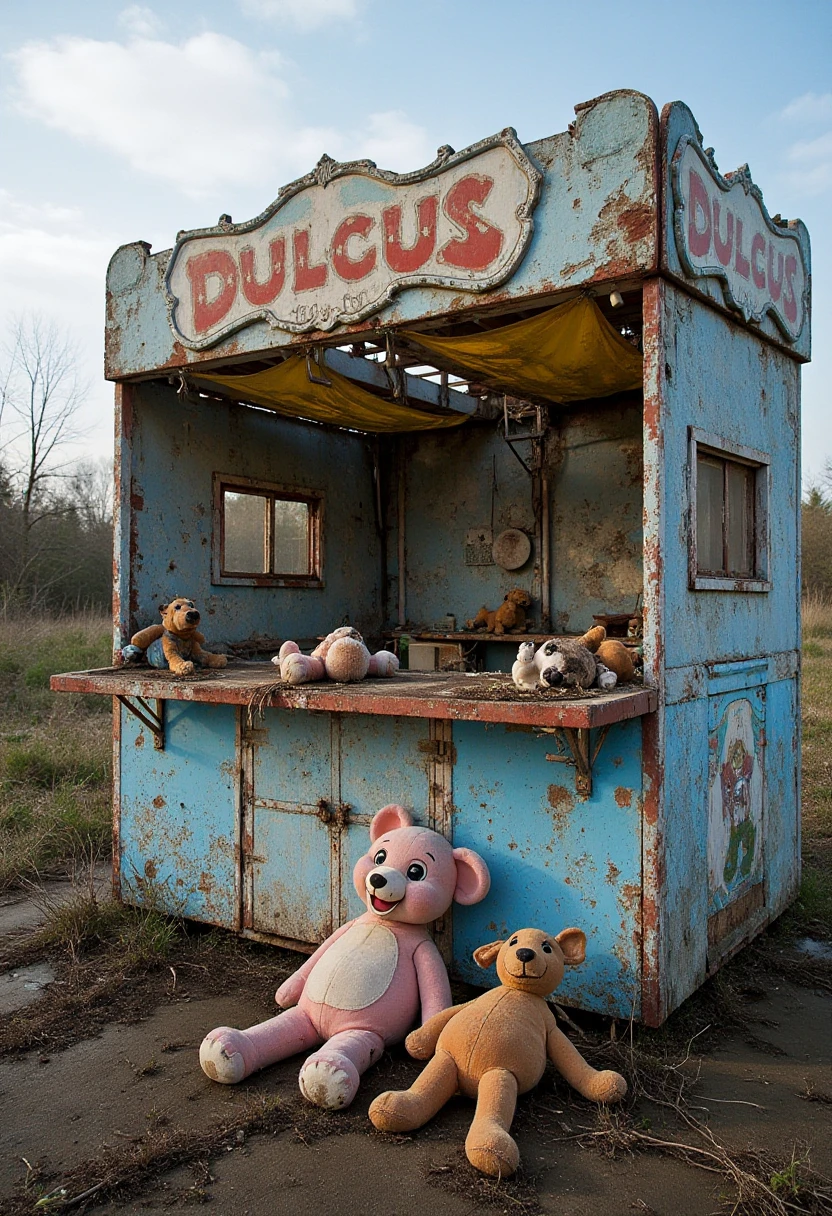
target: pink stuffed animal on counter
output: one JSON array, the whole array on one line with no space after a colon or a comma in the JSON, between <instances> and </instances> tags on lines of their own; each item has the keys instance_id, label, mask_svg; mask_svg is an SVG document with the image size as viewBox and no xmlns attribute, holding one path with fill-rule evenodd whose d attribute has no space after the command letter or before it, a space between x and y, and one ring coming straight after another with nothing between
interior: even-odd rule
<instances>
[{"instance_id":1,"label":"pink stuffed animal on counter","mask_svg":"<svg viewBox=\"0 0 832 1216\"><path fill-rule=\"evenodd\" d=\"M345 625L331 633L307 656L302 654L298 645L293 641L284 642L278 654L271 661L280 667L281 679L292 685L327 679L339 682L354 682L362 680L365 676L378 677L392 676L399 668L399 659L391 652L384 649L371 656L360 633L351 627Z\"/></svg>"},{"instance_id":2,"label":"pink stuffed animal on counter","mask_svg":"<svg viewBox=\"0 0 832 1216\"><path fill-rule=\"evenodd\" d=\"M489 891L490 875L483 858L468 848L453 848L446 838L428 828L413 826L410 814L397 804L379 809L370 826L370 848L353 869L354 887L368 910L334 932L278 990L275 999L286 1011L245 1031L221 1026L208 1034L200 1047L200 1063L207 1076L222 1083L235 1083L256 1071L299 1052L321 1047L304 1062L299 1075L300 1090L310 1102L330 1110L349 1106L357 1092L361 1074L381 1057L384 1047L403 1040L420 1015L422 1023L451 1005L451 992L444 963L428 931L429 924L446 912L454 900L466 906L481 901Z\"/></svg>"}]
</instances>

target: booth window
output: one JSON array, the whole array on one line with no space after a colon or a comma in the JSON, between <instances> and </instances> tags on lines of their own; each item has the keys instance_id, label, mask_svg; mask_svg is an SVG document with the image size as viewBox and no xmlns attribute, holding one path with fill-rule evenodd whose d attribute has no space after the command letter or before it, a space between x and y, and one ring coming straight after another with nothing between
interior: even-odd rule
<instances>
[{"instance_id":1,"label":"booth window","mask_svg":"<svg viewBox=\"0 0 832 1216\"><path fill-rule=\"evenodd\" d=\"M690 541L689 586L696 590L769 591L768 489L770 458L767 454L725 441L691 427L689 456L691 532Z\"/></svg>"},{"instance_id":2,"label":"booth window","mask_svg":"<svg viewBox=\"0 0 832 1216\"><path fill-rule=\"evenodd\" d=\"M321 532L323 497L321 493L299 488L214 474L212 580L214 584L290 587L322 587Z\"/></svg>"}]
</instances>

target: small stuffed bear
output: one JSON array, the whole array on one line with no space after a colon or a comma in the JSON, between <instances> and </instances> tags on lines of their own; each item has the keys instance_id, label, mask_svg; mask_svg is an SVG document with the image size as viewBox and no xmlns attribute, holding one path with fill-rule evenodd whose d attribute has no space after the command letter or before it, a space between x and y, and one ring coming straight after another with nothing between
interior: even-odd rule
<instances>
[{"instance_id":1,"label":"small stuffed bear","mask_svg":"<svg viewBox=\"0 0 832 1216\"><path fill-rule=\"evenodd\" d=\"M604 626L600 625L590 629L579 641L596 655L597 660L616 675L618 682L633 680L635 672L632 649L616 638L607 638Z\"/></svg>"},{"instance_id":2,"label":"small stuffed bear","mask_svg":"<svg viewBox=\"0 0 832 1216\"><path fill-rule=\"evenodd\" d=\"M552 639L544 643L536 653L534 661L539 673L539 685L544 688L556 687L586 689L596 686L608 692L618 683L615 673L609 670L585 644L586 635L580 639Z\"/></svg>"},{"instance_id":3,"label":"small stuffed bear","mask_svg":"<svg viewBox=\"0 0 832 1216\"><path fill-rule=\"evenodd\" d=\"M526 609L531 606L531 598L527 592L519 588L514 588L505 595L503 602L497 610L491 611L484 607L480 609L475 618L466 622L468 629L485 628L487 632L500 635L507 632L522 633L526 628Z\"/></svg>"},{"instance_id":4,"label":"small stuffed bear","mask_svg":"<svg viewBox=\"0 0 832 1216\"><path fill-rule=\"evenodd\" d=\"M279 667L282 680L293 685L328 679L338 682L356 682L368 677L390 677L399 670L399 659L391 652L384 649L371 656L360 633L347 625L331 632L308 656L302 654L298 645L292 641L284 642L277 656L273 657L272 662Z\"/></svg>"},{"instance_id":5,"label":"small stuffed bear","mask_svg":"<svg viewBox=\"0 0 832 1216\"><path fill-rule=\"evenodd\" d=\"M384 1091L369 1107L370 1120L383 1132L402 1133L425 1125L456 1092L477 1100L476 1113L464 1146L470 1163L489 1176L509 1177L519 1165L519 1148L510 1134L517 1096L531 1090L542 1078L548 1058L583 1097L608 1104L620 1100L627 1092L626 1080L614 1070L594 1070L559 1029L545 998L559 986L566 966L578 965L585 959L585 934L578 928L567 928L556 936L529 927L513 933L508 941L496 941L478 948L472 957L484 969L496 960L500 985L470 1002L443 1010L406 1038L407 1051L416 1058L431 1060L409 1091Z\"/></svg>"},{"instance_id":6,"label":"small stuffed bear","mask_svg":"<svg viewBox=\"0 0 832 1216\"><path fill-rule=\"evenodd\" d=\"M200 619L200 614L192 600L184 597L177 597L169 603L161 605L159 609L163 623L148 627L134 634L129 645L122 648L122 658L125 663L136 662L145 655L150 666L162 669L169 669L174 675L181 676L192 674L196 665L217 669L227 666L226 656L205 651L201 648L205 638L197 629Z\"/></svg>"},{"instance_id":7,"label":"small stuffed bear","mask_svg":"<svg viewBox=\"0 0 832 1216\"><path fill-rule=\"evenodd\" d=\"M381 1057L385 1046L401 1041L420 1016L423 1022L450 1005L451 995L445 966L429 931L429 924L446 913L453 901L470 906L487 895L491 881L487 866L479 855L468 848L454 848L446 838L425 827L413 826L410 814L397 804L379 810L370 824L370 847L352 871L355 890L368 910L336 930L275 993L284 1013L244 1031L223 1026L209 1033L200 1047L200 1063L207 1076L222 1083L235 1083L264 1067L295 1054L318 1048L304 1063L299 1076L300 1091L314 1104L331 1110L349 1106L357 1091L361 1074Z\"/></svg>"}]
</instances>

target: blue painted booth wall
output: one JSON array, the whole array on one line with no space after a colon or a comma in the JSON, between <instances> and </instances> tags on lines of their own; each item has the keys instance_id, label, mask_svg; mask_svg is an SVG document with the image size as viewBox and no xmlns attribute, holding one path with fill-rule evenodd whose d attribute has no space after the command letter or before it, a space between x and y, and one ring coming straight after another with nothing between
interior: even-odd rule
<instances>
[{"instance_id":1,"label":"blue painted booth wall","mask_svg":"<svg viewBox=\"0 0 832 1216\"><path fill-rule=\"evenodd\" d=\"M181 400L171 387L154 383L130 387L133 402L130 465L130 482L135 550L131 563L131 630L158 622L158 606L172 596L186 594L197 601L203 613L207 640L237 641L253 636L312 638L335 628L346 618L370 636L381 628L381 544L376 527L372 485L372 464L365 439L236 404L198 399ZM324 589L211 586L212 476L216 472L322 491L325 496L323 527ZM122 586L122 603L129 601Z\"/></svg>"},{"instance_id":2,"label":"blue painted booth wall","mask_svg":"<svg viewBox=\"0 0 832 1216\"><path fill-rule=\"evenodd\" d=\"M502 419L489 423L472 423L451 432L403 437L400 441L395 476L391 480L387 511L391 526L388 532L389 610L393 624L398 597L398 496L404 479L405 519L406 616L411 625L431 625L451 612L460 626L483 606L497 608L509 590L517 585L532 594L531 623L540 629L540 557L532 481L501 435ZM544 468L549 480L551 534L550 551L552 629L579 633L593 625L592 613L632 611L642 584L642 452L641 399L631 397L610 402L601 400L573 409L549 407L551 430L544 455ZM525 531L533 542L530 558L523 568L507 572L497 565L466 565L466 532L481 528L493 529L493 536L510 527ZM517 448L528 464L531 459L531 443L523 442ZM506 661L487 665L508 671L515 654Z\"/></svg>"},{"instance_id":3,"label":"blue painted booth wall","mask_svg":"<svg viewBox=\"0 0 832 1216\"><path fill-rule=\"evenodd\" d=\"M715 311L668 285L666 289L666 401L663 418L665 519L664 523L663 636L665 667L663 836L664 878L660 899L663 930L661 981L667 1009L673 1007L703 981L708 969L757 927L780 912L794 896L799 882L799 589L798 534L800 490L799 443L799 365ZM725 688L734 688L739 698L747 686L763 688L765 715L765 777L763 811L765 902L721 948L708 945L709 701ZM770 591L756 592L691 590L688 585L689 522L688 467L688 426L695 426L726 441L769 453Z\"/></svg>"}]
</instances>

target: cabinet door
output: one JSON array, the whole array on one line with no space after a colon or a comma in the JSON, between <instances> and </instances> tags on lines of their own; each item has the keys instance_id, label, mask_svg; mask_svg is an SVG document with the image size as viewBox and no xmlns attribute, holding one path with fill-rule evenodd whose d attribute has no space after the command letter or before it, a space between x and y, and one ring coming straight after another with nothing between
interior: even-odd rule
<instances>
[{"instance_id":1,"label":"cabinet door","mask_svg":"<svg viewBox=\"0 0 832 1216\"><path fill-rule=\"evenodd\" d=\"M244 846L245 922L247 928L303 943L317 944L333 931L338 901L337 837L332 830L333 758L331 715L271 710L247 732L249 779Z\"/></svg>"},{"instance_id":2,"label":"cabinet door","mask_svg":"<svg viewBox=\"0 0 832 1216\"><path fill-rule=\"evenodd\" d=\"M354 890L352 872L356 863L369 847L369 827L375 813L386 804L399 803L412 813L415 823L428 825L429 773L432 762L430 724L427 719L350 714L340 716L339 747L340 802L344 807L345 825L341 833L340 864L341 891L339 924L360 914L367 909Z\"/></svg>"}]
</instances>

